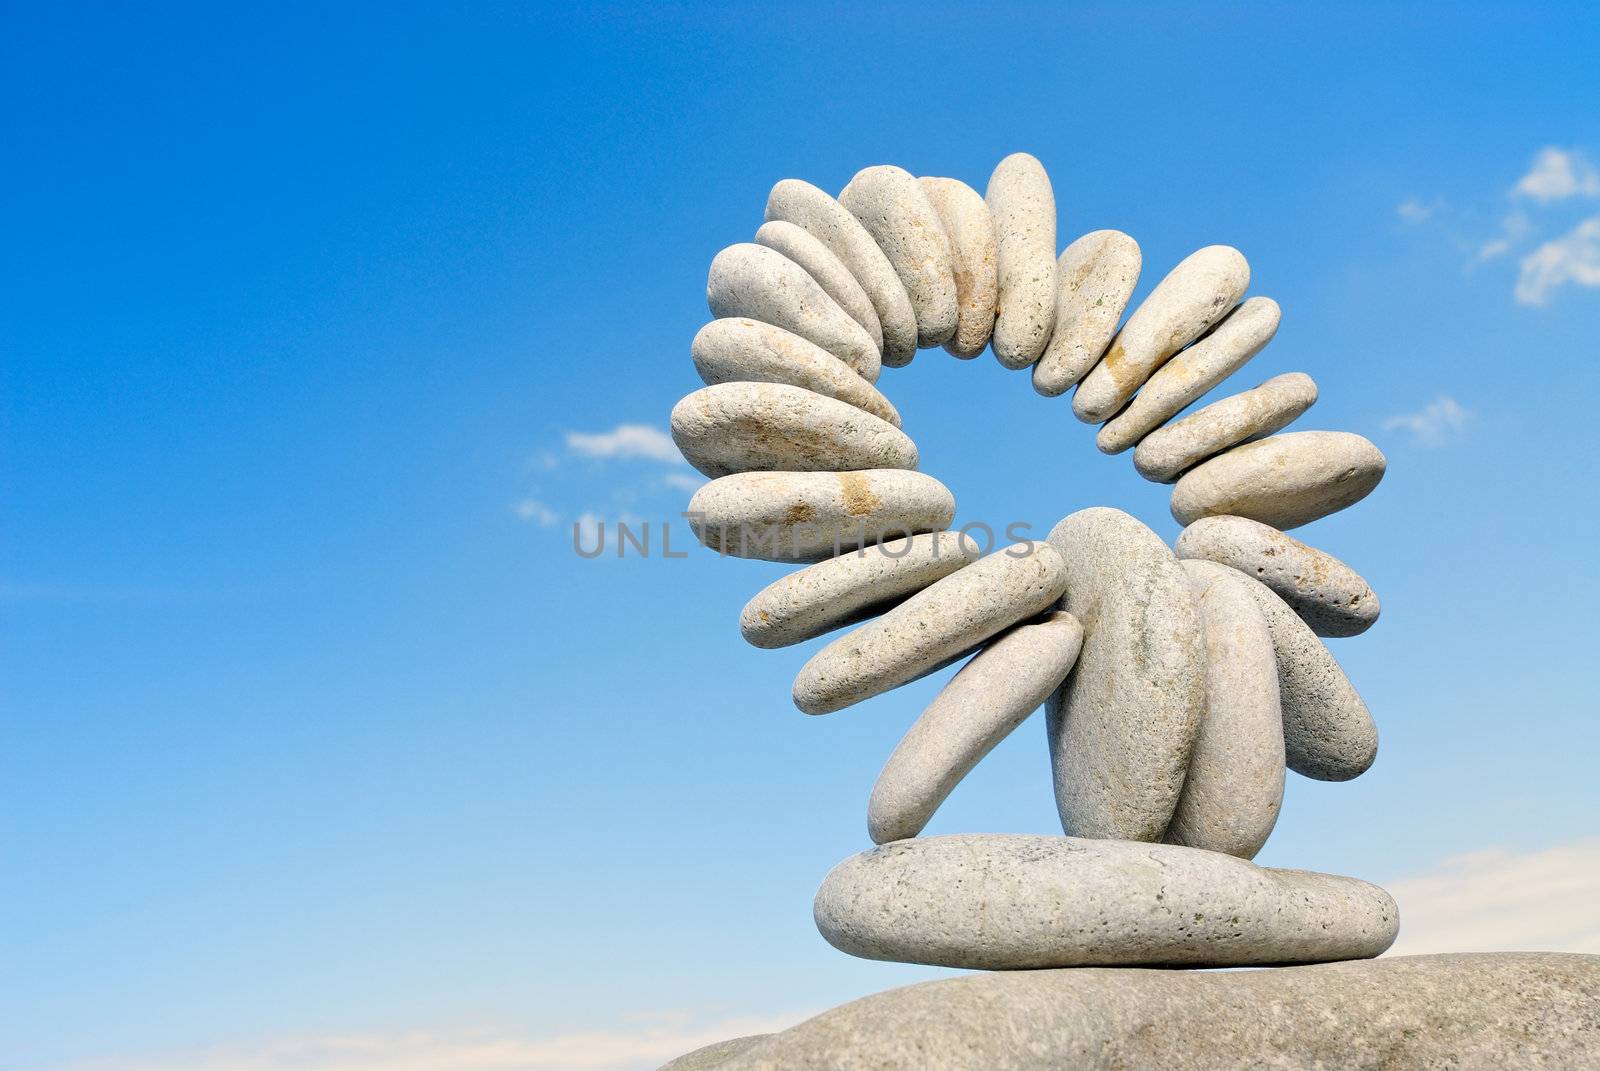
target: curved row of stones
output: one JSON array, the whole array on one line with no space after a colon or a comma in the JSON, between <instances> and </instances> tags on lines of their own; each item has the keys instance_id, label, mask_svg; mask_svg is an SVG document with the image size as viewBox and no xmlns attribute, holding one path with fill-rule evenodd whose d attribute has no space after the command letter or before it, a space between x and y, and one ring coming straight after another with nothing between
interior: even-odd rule
<instances>
[{"instance_id":1,"label":"curved row of stones","mask_svg":"<svg viewBox=\"0 0 1600 1071\"><path fill-rule=\"evenodd\" d=\"M836 198L798 179L774 185L755 242L730 246L713 259L706 293L714 319L694 337L691 357L705 385L673 408L671 433L687 460L710 478L686 511L699 540L724 555L811 564L760 591L741 612L742 635L759 648L783 648L855 624L805 663L793 686L794 703L809 715L838 711L970 656L890 755L869 800L868 831L879 847L845 861L827 877L815 901L818 928L835 947L863 957L972 968L1303 963L1377 956L1397 935L1396 906L1381 888L1350 878L1252 865L1281 809L1286 769L1329 782L1358 777L1376 758L1377 733L1367 708L1319 637L1359 635L1378 618L1378 599L1354 569L1285 533L1363 499L1384 475L1384 455L1361 435L1323 431L1283 432L1318 396L1310 376L1294 372L1174 418L1268 345L1281 313L1270 297L1246 297L1250 267L1235 248L1211 245L1184 258L1124 320L1142 265L1137 241L1113 229L1082 235L1057 256L1055 196L1042 165L1017 153L999 163L983 197L962 182L879 165L859 172ZM1071 405L1108 454L1130 449L1143 477L1172 484L1171 513L1184 527L1174 549L1125 512L1097 507L1066 516L1042 542L1020 542L986 555L951 527L956 500L938 480L917 471L918 450L876 381L936 345L965 360L990 347L1004 368L1030 369L1035 390L1052 397L1076 386ZM918 836L957 782L1043 703L1063 836Z\"/></svg>"}]
</instances>

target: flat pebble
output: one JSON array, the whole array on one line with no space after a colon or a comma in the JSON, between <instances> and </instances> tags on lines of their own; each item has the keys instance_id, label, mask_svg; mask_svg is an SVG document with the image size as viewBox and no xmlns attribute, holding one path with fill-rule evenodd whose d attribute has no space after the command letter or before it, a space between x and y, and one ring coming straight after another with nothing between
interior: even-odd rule
<instances>
[{"instance_id":1,"label":"flat pebble","mask_svg":"<svg viewBox=\"0 0 1600 1071\"><path fill-rule=\"evenodd\" d=\"M1056 525L1048 539L1066 563L1067 593L1062 606L1082 622L1087 634L1075 670L1047 704L1047 726L1058 809L1064 831L1069 835L1159 841L1172 819L1205 705L1205 651L1200 617L1186 574L1160 536L1120 510L1098 507L1071 514Z\"/></svg>"},{"instance_id":2,"label":"flat pebble","mask_svg":"<svg viewBox=\"0 0 1600 1071\"><path fill-rule=\"evenodd\" d=\"M1176 543L1176 553L1182 559L1202 559L1231 567L1269 586L1320 637L1349 637L1365 632L1377 619L1380 611L1378 598L1364 579L1345 563L1270 526L1243 517L1213 516L1198 520L1184 529Z\"/></svg>"},{"instance_id":3,"label":"flat pebble","mask_svg":"<svg viewBox=\"0 0 1600 1071\"><path fill-rule=\"evenodd\" d=\"M958 358L969 359L980 355L988 344L995 320L998 297L997 248L993 222L984 199L970 187L956 179L923 177L919 181L938 215L950 242L958 308L958 322L955 334L945 345L945 349Z\"/></svg>"},{"instance_id":4,"label":"flat pebble","mask_svg":"<svg viewBox=\"0 0 1600 1071\"><path fill-rule=\"evenodd\" d=\"M955 786L1001 741L1041 705L1072 669L1083 641L1083 628L1071 614L1056 610L1041 619L1016 625L987 644L951 679L898 744L876 781L867 810L870 839L881 844L918 835Z\"/></svg>"},{"instance_id":5,"label":"flat pebble","mask_svg":"<svg viewBox=\"0 0 1600 1071\"><path fill-rule=\"evenodd\" d=\"M1073 413L1084 422L1098 423L1115 415L1154 371L1184 347L1217 323L1238 303L1249 284L1250 270L1241 252L1229 246L1215 245L1196 251L1174 268L1141 303L1113 340L1103 359L1081 380L1073 399Z\"/></svg>"},{"instance_id":6,"label":"flat pebble","mask_svg":"<svg viewBox=\"0 0 1600 1071\"><path fill-rule=\"evenodd\" d=\"M1020 542L995 552L931 585L876 619L833 641L804 664L793 685L795 706L809 715L833 712L915 680L951 662L1014 623L1043 611L1062 595L1067 570L1059 555L1044 543Z\"/></svg>"},{"instance_id":7,"label":"flat pebble","mask_svg":"<svg viewBox=\"0 0 1600 1071\"><path fill-rule=\"evenodd\" d=\"M955 514L955 499L947 488L932 476L908 470L889 469L852 472L745 472L714 479L695 492L685 512L692 530L704 545L725 555L774 561L818 561L854 548L912 534L947 529Z\"/></svg>"},{"instance_id":8,"label":"flat pebble","mask_svg":"<svg viewBox=\"0 0 1600 1071\"><path fill-rule=\"evenodd\" d=\"M1014 153L1003 159L992 174L986 190L986 200L995 227L998 257L998 308L992 347L1002 366L1014 369L1027 368L1039 359L1049 341L1056 316L1056 206L1048 175L1039 160L1026 153Z\"/></svg>"},{"instance_id":9,"label":"flat pebble","mask_svg":"<svg viewBox=\"0 0 1600 1071\"><path fill-rule=\"evenodd\" d=\"M702 327L691 344L691 356L702 380L709 385L728 382L765 382L790 384L848 403L899 428L902 417L884 395L841 360L810 341L784 329L749 318L737 317L714 320Z\"/></svg>"},{"instance_id":10,"label":"flat pebble","mask_svg":"<svg viewBox=\"0 0 1600 1071\"><path fill-rule=\"evenodd\" d=\"M765 210L766 221L781 220L800 226L828 247L852 274L868 296L880 321L882 336L882 363L892 368L909 364L917 349L917 326L910 298L888 258L859 221L830 195L812 184L788 178L773 185Z\"/></svg>"},{"instance_id":11,"label":"flat pebble","mask_svg":"<svg viewBox=\"0 0 1600 1071\"><path fill-rule=\"evenodd\" d=\"M1343 509L1361 500L1379 484L1387 464L1381 450L1361 435L1346 432L1304 431L1275 435L1230 449L1190 470L1176 482L1171 499L1171 514L1183 526L1206 516L1227 515L1247 517L1283 530L1298 527Z\"/></svg>"},{"instance_id":12,"label":"flat pebble","mask_svg":"<svg viewBox=\"0 0 1600 1071\"><path fill-rule=\"evenodd\" d=\"M1057 290L1055 323L1048 345L1033 371L1033 387L1044 396L1058 396L1083 378L1105 354L1141 273L1142 257L1139 245L1131 236L1115 230L1100 230L1084 235L1068 246L1057 261Z\"/></svg>"},{"instance_id":13,"label":"flat pebble","mask_svg":"<svg viewBox=\"0 0 1600 1071\"><path fill-rule=\"evenodd\" d=\"M865 329L850 317L802 267L776 251L753 243L739 243L721 250L712 261L706 293L712 314L717 317L749 317L796 333L838 357L871 383L877 380L881 363L878 349Z\"/></svg>"},{"instance_id":14,"label":"flat pebble","mask_svg":"<svg viewBox=\"0 0 1600 1071\"><path fill-rule=\"evenodd\" d=\"M1247 391L1219 400L1170 425L1151 432L1137 445L1133 457L1135 468L1146 479L1170 484L1194 465L1250 439L1271 434L1290 424L1315 403L1318 391L1310 376L1297 372L1276 376Z\"/></svg>"},{"instance_id":15,"label":"flat pebble","mask_svg":"<svg viewBox=\"0 0 1600 1071\"><path fill-rule=\"evenodd\" d=\"M741 634L754 646L766 649L786 647L874 616L981 557L978 541L956 532L941 531L906 537L851 551L784 576L761 591L746 604L740 616Z\"/></svg>"},{"instance_id":16,"label":"flat pebble","mask_svg":"<svg viewBox=\"0 0 1600 1071\"><path fill-rule=\"evenodd\" d=\"M882 332L880 320L866 292L844 264L827 246L798 225L780 220L774 220L763 224L755 233L755 242L779 252L805 269L832 299L865 329L881 353L882 345Z\"/></svg>"},{"instance_id":17,"label":"flat pebble","mask_svg":"<svg viewBox=\"0 0 1600 1071\"><path fill-rule=\"evenodd\" d=\"M914 176L903 169L890 165L880 165L860 170L840 194L838 202L854 214L884 252L908 293L917 323L917 344L921 349L945 344L956 334L959 316L951 248L938 214Z\"/></svg>"}]
</instances>

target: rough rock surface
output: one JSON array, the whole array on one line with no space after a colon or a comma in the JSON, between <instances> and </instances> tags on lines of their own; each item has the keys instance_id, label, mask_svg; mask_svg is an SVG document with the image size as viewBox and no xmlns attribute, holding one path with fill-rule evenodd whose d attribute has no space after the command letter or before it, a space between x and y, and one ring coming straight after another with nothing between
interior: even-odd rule
<instances>
[{"instance_id":1,"label":"rough rock surface","mask_svg":"<svg viewBox=\"0 0 1600 1071\"><path fill-rule=\"evenodd\" d=\"M865 329L881 352L882 346L881 324L874 307L862 286L829 248L803 228L787 221L773 220L763 224L755 233L754 242L779 252L805 269L834 301Z\"/></svg>"},{"instance_id":2,"label":"rough rock surface","mask_svg":"<svg viewBox=\"0 0 1600 1071\"><path fill-rule=\"evenodd\" d=\"M917 324L917 345L922 348L943 345L955 335L958 323L958 305L951 246L938 214L915 177L903 169L890 165L879 165L859 170L837 199L862 223L888 258L909 295Z\"/></svg>"},{"instance_id":3,"label":"rough rock surface","mask_svg":"<svg viewBox=\"0 0 1600 1071\"><path fill-rule=\"evenodd\" d=\"M786 383L840 400L900 427L900 414L884 395L840 359L810 341L781 328L744 317L715 319L700 329L691 345L691 356L702 380L709 385L728 382L757 382Z\"/></svg>"},{"instance_id":4,"label":"rough rock surface","mask_svg":"<svg viewBox=\"0 0 1600 1071\"><path fill-rule=\"evenodd\" d=\"M1379 484L1387 465L1383 453L1365 437L1350 432L1306 431L1275 435L1231 449L1190 470L1176 482L1171 499L1172 516L1185 526L1204 516L1227 515L1247 517L1280 529L1299 527L1359 502Z\"/></svg>"},{"instance_id":5,"label":"rough rock surface","mask_svg":"<svg viewBox=\"0 0 1600 1071\"><path fill-rule=\"evenodd\" d=\"M1311 376L1296 372L1273 377L1252 389L1214 402L1174 423L1149 433L1138 445L1133 456L1135 468L1148 481L1173 483L1187 470L1213 456L1250 439L1271 434L1290 424L1314 404L1319 393Z\"/></svg>"},{"instance_id":6,"label":"rough rock surface","mask_svg":"<svg viewBox=\"0 0 1600 1071\"><path fill-rule=\"evenodd\" d=\"M978 356L988 345L995 319L998 299L997 246L992 217L983 198L963 182L952 178L924 177L918 180L938 214L950 243L958 306L958 323L956 333L945 345L945 349L957 358L968 359Z\"/></svg>"},{"instance_id":7,"label":"rough rock surface","mask_svg":"<svg viewBox=\"0 0 1600 1071\"><path fill-rule=\"evenodd\" d=\"M1057 291L1055 324L1048 345L1032 373L1033 387L1044 396L1058 396L1084 377L1105 354L1140 275L1142 260L1141 248L1131 236L1117 230L1101 230L1086 234L1069 245L1057 261Z\"/></svg>"},{"instance_id":8,"label":"rough rock surface","mask_svg":"<svg viewBox=\"0 0 1600 1071\"><path fill-rule=\"evenodd\" d=\"M992 174L986 190L986 201L993 219L997 239L999 301L992 346L999 362L1008 369L1026 368L1039 359L1050 338L1056 316L1056 207L1048 175L1038 160L1027 153L1015 153L1003 159Z\"/></svg>"}]
</instances>

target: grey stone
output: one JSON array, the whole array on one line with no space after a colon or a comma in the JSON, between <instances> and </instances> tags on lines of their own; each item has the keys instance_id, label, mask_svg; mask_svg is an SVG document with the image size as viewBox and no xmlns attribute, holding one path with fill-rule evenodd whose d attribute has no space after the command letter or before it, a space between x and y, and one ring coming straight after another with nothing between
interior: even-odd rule
<instances>
[{"instance_id":1,"label":"grey stone","mask_svg":"<svg viewBox=\"0 0 1600 1071\"><path fill-rule=\"evenodd\" d=\"M1047 704L1047 724L1057 804L1064 832L1070 835L1159 841L1171 821L1205 705L1205 654L1201 621L1185 572L1164 542L1140 522L1119 510L1096 507L1071 514L1054 527L1048 538L1067 564L1067 593L1062 606L1081 621L1087 634L1075 670Z\"/></svg>"},{"instance_id":2,"label":"grey stone","mask_svg":"<svg viewBox=\"0 0 1600 1071\"><path fill-rule=\"evenodd\" d=\"M1057 262L1056 319L1049 343L1033 371L1033 387L1044 396L1058 396L1083 378L1105 354L1141 273L1142 257L1139 245L1131 236L1115 230L1100 230L1084 235L1066 248Z\"/></svg>"},{"instance_id":3,"label":"grey stone","mask_svg":"<svg viewBox=\"0 0 1600 1071\"><path fill-rule=\"evenodd\" d=\"M739 243L722 250L713 260L708 278L707 295L710 310L715 317L746 317L774 325L804 337L838 357L869 382L876 382L880 368L880 354L871 337L822 288L805 269L772 249L752 243Z\"/></svg>"},{"instance_id":4,"label":"grey stone","mask_svg":"<svg viewBox=\"0 0 1600 1071\"><path fill-rule=\"evenodd\" d=\"M1252 389L1214 402L1170 425L1151 432L1137 445L1133 457L1136 470L1149 481L1171 483L1193 466L1237 444L1281 430L1310 408L1317 399L1317 388L1310 376L1297 372L1275 376Z\"/></svg>"},{"instance_id":5,"label":"grey stone","mask_svg":"<svg viewBox=\"0 0 1600 1071\"><path fill-rule=\"evenodd\" d=\"M1361 500L1380 483L1387 463L1379 448L1362 436L1346 432L1306 431L1275 435L1230 449L1190 470L1176 482L1171 499L1171 514L1183 526L1206 516L1227 515L1247 517L1283 530L1298 527L1343 509Z\"/></svg>"},{"instance_id":6,"label":"grey stone","mask_svg":"<svg viewBox=\"0 0 1600 1071\"><path fill-rule=\"evenodd\" d=\"M974 974L899 988L854 1001L764 1039L716 1067L718 1071L1042 1071L1151 1068L1185 1071L1249 1068L1282 1071L1392 1071L1433 1068L1491 1071L1539 1067L1575 1069L1600 1065L1600 956L1506 952L1401 957L1264 970L1209 972L1098 968Z\"/></svg>"},{"instance_id":7,"label":"grey stone","mask_svg":"<svg viewBox=\"0 0 1600 1071\"><path fill-rule=\"evenodd\" d=\"M1202 559L1228 566L1256 579L1274 591L1319 636L1346 637L1362 633L1377 620L1380 610L1379 600L1365 580L1342 561L1262 523L1242 517L1216 516L1201 518L1183 530L1174 548L1179 558Z\"/></svg>"},{"instance_id":8,"label":"grey stone","mask_svg":"<svg viewBox=\"0 0 1600 1071\"><path fill-rule=\"evenodd\" d=\"M1248 286L1250 274L1246 259L1233 247L1214 245L1196 251L1174 268L1142 302L1116 336L1102 360L1080 381L1073 400L1073 413L1082 421L1098 423L1115 415L1157 368L1224 317L1239 301Z\"/></svg>"},{"instance_id":9,"label":"grey stone","mask_svg":"<svg viewBox=\"0 0 1600 1071\"><path fill-rule=\"evenodd\" d=\"M852 274L870 298L880 322L882 334L882 363L892 368L909 364L917 349L917 326L910 298L887 257L859 221L828 193L802 180L788 179L778 182L770 191L764 219L788 221L802 227L829 248Z\"/></svg>"},{"instance_id":10,"label":"grey stone","mask_svg":"<svg viewBox=\"0 0 1600 1071\"><path fill-rule=\"evenodd\" d=\"M976 541L957 532L943 531L910 536L854 550L784 576L766 587L747 603L740 616L741 633L750 644L770 650L792 645L873 616L980 558L982 550Z\"/></svg>"},{"instance_id":11,"label":"grey stone","mask_svg":"<svg viewBox=\"0 0 1600 1071\"><path fill-rule=\"evenodd\" d=\"M757 231L754 238L756 243L773 249L799 265L811 275L831 298L865 329L881 353L882 347L882 329L877 313L865 291L841 260L823 243L798 225L782 220L765 222Z\"/></svg>"},{"instance_id":12,"label":"grey stone","mask_svg":"<svg viewBox=\"0 0 1600 1071\"><path fill-rule=\"evenodd\" d=\"M836 949L865 958L952 967L997 970L1095 966L1223 967L1317 962L1374 957L1390 947L1398 931L1398 912L1385 891L1358 879L1296 870L1266 869L1233 856L1175 845L1032 835L968 834L902 840L847 858L826 876L815 898L814 914L820 932Z\"/></svg>"},{"instance_id":13,"label":"grey stone","mask_svg":"<svg viewBox=\"0 0 1600 1071\"><path fill-rule=\"evenodd\" d=\"M844 402L789 384L757 382L730 382L702 388L681 399L671 412L670 434L687 461L712 479L739 471L844 471L868 469L916 468L918 456L914 442L895 426Z\"/></svg>"},{"instance_id":14,"label":"grey stone","mask_svg":"<svg viewBox=\"0 0 1600 1071\"><path fill-rule=\"evenodd\" d=\"M992 174L986 190L986 200L996 231L998 259L998 308L993 337L994 354L1003 366L1014 369L1026 368L1038 360L1049 341L1056 316L1056 205L1048 176L1040 161L1026 153L1014 153L1003 159Z\"/></svg>"},{"instance_id":15,"label":"grey stone","mask_svg":"<svg viewBox=\"0 0 1600 1071\"><path fill-rule=\"evenodd\" d=\"M1253 297L1238 306L1210 332L1155 371L1127 407L1102 427L1095 442L1103 453L1114 454L1130 448L1249 361L1267 345L1276 332L1282 315L1278 303L1267 297Z\"/></svg>"},{"instance_id":16,"label":"grey stone","mask_svg":"<svg viewBox=\"0 0 1600 1071\"><path fill-rule=\"evenodd\" d=\"M692 530L704 545L725 555L774 561L820 561L853 548L907 535L948 528L956 509L951 491L933 477L907 470L888 469L853 472L743 472L712 480L694 493L685 512Z\"/></svg>"},{"instance_id":17,"label":"grey stone","mask_svg":"<svg viewBox=\"0 0 1600 1071\"><path fill-rule=\"evenodd\" d=\"M867 810L870 839L879 844L917 836L959 781L1040 705L1072 669L1082 644L1083 628L1072 615L1058 610L1038 620L1019 624L992 640L951 679L898 744L876 781Z\"/></svg>"},{"instance_id":18,"label":"grey stone","mask_svg":"<svg viewBox=\"0 0 1600 1071\"><path fill-rule=\"evenodd\" d=\"M937 213L950 242L958 308L958 322L955 334L945 345L945 349L957 358L968 359L978 356L987 347L993 327L998 303L997 247L993 221L984 199L966 184L955 179L924 177L918 180Z\"/></svg>"},{"instance_id":19,"label":"grey stone","mask_svg":"<svg viewBox=\"0 0 1600 1071\"><path fill-rule=\"evenodd\" d=\"M917 323L917 345L923 348L942 345L955 335L958 323L958 308L951 247L937 212L913 175L893 165L880 165L859 170L839 196L839 203L849 210L874 238L894 268L910 299Z\"/></svg>"},{"instance_id":20,"label":"grey stone","mask_svg":"<svg viewBox=\"0 0 1600 1071\"><path fill-rule=\"evenodd\" d=\"M1059 555L1046 544L1021 542L989 555L931 585L878 618L829 643L803 666L794 682L793 696L796 707L808 714L830 713L900 686L941 668L1012 624L1041 612L1062 595L1066 571Z\"/></svg>"},{"instance_id":21,"label":"grey stone","mask_svg":"<svg viewBox=\"0 0 1600 1071\"><path fill-rule=\"evenodd\" d=\"M1196 594L1203 623L1206 648L1206 707L1173 819L1163 839L1169 842L1252 859L1267 840L1279 816L1284 790L1285 751L1275 651L1265 618L1248 590L1246 577L1208 562L1186 561L1182 564Z\"/></svg>"},{"instance_id":22,"label":"grey stone","mask_svg":"<svg viewBox=\"0 0 1600 1071\"><path fill-rule=\"evenodd\" d=\"M677 1058L662 1066L658 1071L706 1071L725 1066L727 1061L774 1035L758 1034L722 1041L695 1050Z\"/></svg>"},{"instance_id":23,"label":"grey stone","mask_svg":"<svg viewBox=\"0 0 1600 1071\"><path fill-rule=\"evenodd\" d=\"M808 340L776 326L743 317L715 319L700 329L691 345L691 355L701 379L709 385L728 382L765 382L790 384L845 402L899 427L902 417L883 394L837 357Z\"/></svg>"}]
</instances>

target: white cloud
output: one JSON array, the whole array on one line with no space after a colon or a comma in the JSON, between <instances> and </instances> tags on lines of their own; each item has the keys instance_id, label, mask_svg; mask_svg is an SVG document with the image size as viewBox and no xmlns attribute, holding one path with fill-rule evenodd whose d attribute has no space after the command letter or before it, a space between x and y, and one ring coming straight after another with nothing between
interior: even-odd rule
<instances>
[{"instance_id":1,"label":"white cloud","mask_svg":"<svg viewBox=\"0 0 1600 1071\"><path fill-rule=\"evenodd\" d=\"M1516 211L1509 214L1503 219L1500 235L1481 246L1477 258L1478 262L1486 261L1507 253L1518 243L1528 236L1532 229L1532 222L1525 212Z\"/></svg>"},{"instance_id":2,"label":"white cloud","mask_svg":"<svg viewBox=\"0 0 1600 1071\"><path fill-rule=\"evenodd\" d=\"M1437 207L1435 203L1425 202L1415 197L1410 197L1400 204L1396 211L1403 222L1414 224L1419 224L1428 220L1434 213Z\"/></svg>"},{"instance_id":3,"label":"white cloud","mask_svg":"<svg viewBox=\"0 0 1600 1071\"><path fill-rule=\"evenodd\" d=\"M1519 854L1500 848L1447 859L1435 872L1387 884L1401 911L1401 934L1391 954L1517 950L1600 954L1600 839L1587 839L1547 849Z\"/></svg>"},{"instance_id":4,"label":"white cloud","mask_svg":"<svg viewBox=\"0 0 1600 1071\"><path fill-rule=\"evenodd\" d=\"M1392 416L1384 421L1383 426L1387 430L1402 429L1410 431L1424 445L1436 446L1443 445L1455 434L1465 429L1475 417L1474 413L1460 405L1453 397L1440 396L1416 412Z\"/></svg>"},{"instance_id":5,"label":"white cloud","mask_svg":"<svg viewBox=\"0 0 1600 1071\"><path fill-rule=\"evenodd\" d=\"M1600 214L1584 220L1565 236L1546 242L1523 260L1515 291L1517 303L1532 306L1542 306L1547 304L1553 291L1569 283L1588 288L1600 288Z\"/></svg>"},{"instance_id":6,"label":"white cloud","mask_svg":"<svg viewBox=\"0 0 1600 1071\"><path fill-rule=\"evenodd\" d=\"M662 477L663 484L668 487L693 493L703 486L706 481L702 478L684 473L670 473Z\"/></svg>"},{"instance_id":7,"label":"white cloud","mask_svg":"<svg viewBox=\"0 0 1600 1071\"><path fill-rule=\"evenodd\" d=\"M593 433L568 432L565 441L568 449L581 455L597 458L640 458L676 464L684 463L681 455L669 434L653 426L641 424L621 424L609 432Z\"/></svg>"},{"instance_id":8,"label":"white cloud","mask_svg":"<svg viewBox=\"0 0 1600 1071\"><path fill-rule=\"evenodd\" d=\"M556 469L560 463L559 459L552 451L544 450L528 459L528 466L529 470L548 471Z\"/></svg>"},{"instance_id":9,"label":"white cloud","mask_svg":"<svg viewBox=\"0 0 1600 1071\"><path fill-rule=\"evenodd\" d=\"M1512 189L1512 196L1523 197L1544 203L1548 203L1577 196L1600 197L1600 171L1581 154L1550 146L1539 151L1529 170Z\"/></svg>"},{"instance_id":10,"label":"white cloud","mask_svg":"<svg viewBox=\"0 0 1600 1071\"><path fill-rule=\"evenodd\" d=\"M559 519L557 514L543 503L535 499L529 498L518 502L514 508L517 516L521 519L547 528L555 525Z\"/></svg>"}]
</instances>

